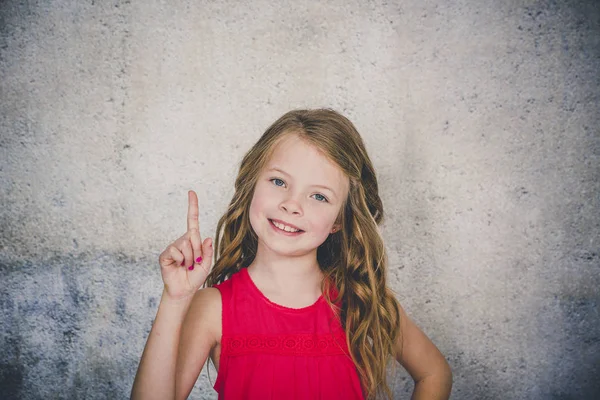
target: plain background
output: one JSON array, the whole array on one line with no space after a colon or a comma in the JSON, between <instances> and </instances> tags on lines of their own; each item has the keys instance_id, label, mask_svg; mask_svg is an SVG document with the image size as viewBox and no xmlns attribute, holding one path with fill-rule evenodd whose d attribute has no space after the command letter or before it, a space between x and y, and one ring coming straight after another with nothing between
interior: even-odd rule
<instances>
[{"instance_id":1,"label":"plain background","mask_svg":"<svg viewBox=\"0 0 600 400\"><path fill-rule=\"evenodd\" d=\"M0 141L1 215L0 256L0 398L65 398L108 399L127 398L162 290L157 257L166 245L184 233L188 188L198 192L203 236L211 236L233 193L233 181L243 155L277 117L296 107L331 107L349 116L363 136L377 171L386 214L383 229L390 263L389 282L406 310L448 358L455 376L452 399L600 399L600 180L600 10L598 1L413 1L102 1L6 1L0 1ZM391 377L397 398L408 398L413 383L402 370ZM216 399L204 370L190 399Z\"/></svg>"}]
</instances>

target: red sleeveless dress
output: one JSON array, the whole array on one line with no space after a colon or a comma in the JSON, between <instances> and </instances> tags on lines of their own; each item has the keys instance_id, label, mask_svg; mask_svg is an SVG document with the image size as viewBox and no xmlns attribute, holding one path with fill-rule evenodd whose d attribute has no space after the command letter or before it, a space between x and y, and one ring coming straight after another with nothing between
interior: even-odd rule
<instances>
[{"instance_id":1,"label":"red sleeveless dress","mask_svg":"<svg viewBox=\"0 0 600 400\"><path fill-rule=\"evenodd\" d=\"M345 400L364 399L357 370L349 354L343 328L322 295L313 305L299 309L288 308L271 302L255 285L245 267L229 279L215 286L220 291L222 298L222 335L219 368L214 388L219 394L218 399L234 400L238 399L259 400L294 400L341 399Z\"/></svg>"}]
</instances>

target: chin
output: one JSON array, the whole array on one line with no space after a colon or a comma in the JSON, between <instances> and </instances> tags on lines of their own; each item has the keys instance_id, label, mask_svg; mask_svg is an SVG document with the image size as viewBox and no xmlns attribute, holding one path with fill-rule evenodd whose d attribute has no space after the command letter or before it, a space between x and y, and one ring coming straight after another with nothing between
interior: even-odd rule
<instances>
[{"instance_id":1,"label":"chin","mask_svg":"<svg viewBox=\"0 0 600 400\"><path fill-rule=\"evenodd\" d=\"M294 257L298 257L303 256L309 254L313 252L316 254L317 249L323 243L314 243L310 244L302 243L300 246L296 244L292 243L288 243L277 240L273 240L272 237L265 240L259 236L259 241L264 247L277 254L283 256Z\"/></svg>"}]
</instances>

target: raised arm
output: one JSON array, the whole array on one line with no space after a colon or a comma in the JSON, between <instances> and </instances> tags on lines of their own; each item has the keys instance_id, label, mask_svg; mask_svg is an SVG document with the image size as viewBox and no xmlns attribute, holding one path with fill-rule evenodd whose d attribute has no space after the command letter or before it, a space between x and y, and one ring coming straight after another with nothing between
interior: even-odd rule
<instances>
[{"instance_id":1,"label":"raised arm","mask_svg":"<svg viewBox=\"0 0 600 400\"><path fill-rule=\"evenodd\" d=\"M176 370L180 337L185 318L189 309L199 307L194 299L202 296L196 294L206 279L212 263L212 240L208 237L203 243L200 235L198 217L199 213L197 195L192 191L188 191L188 201L187 232L164 250L159 257L159 261L164 287L157 314L147 341L134 382L131 395L131 399L155 399L166 400L175 398Z\"/></svg>"},{"instance_id":2,"label":"raised arm","mask_svg":"<svg viewBox=\"0 0 600 400\"><path fill-rule=\"evenodd\" d=\"M442 354L432 342L416 325L408 316L401 306L400 309L401 338L397 345L396 353L398 354L397 359L409 373L415 382L412 400L446 400L449 398L452 386L452 373L449 365Z\"/></svg>"}]
</instances>

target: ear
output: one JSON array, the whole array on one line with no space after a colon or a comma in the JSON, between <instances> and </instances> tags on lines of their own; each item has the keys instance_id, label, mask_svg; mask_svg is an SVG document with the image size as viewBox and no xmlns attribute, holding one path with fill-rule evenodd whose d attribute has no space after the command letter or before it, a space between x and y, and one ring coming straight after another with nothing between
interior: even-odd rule
<instances>
[{"instance_id":1,"label":"ear","mask_svg":"<svg viewBox=\"0 0 600 400\"><path fill-rule=\"evenodd\" d=\"M337 232L341 229L341 225L339 224L334 224L330 232L332 234Z\"/></svg>"}]
</instances>

